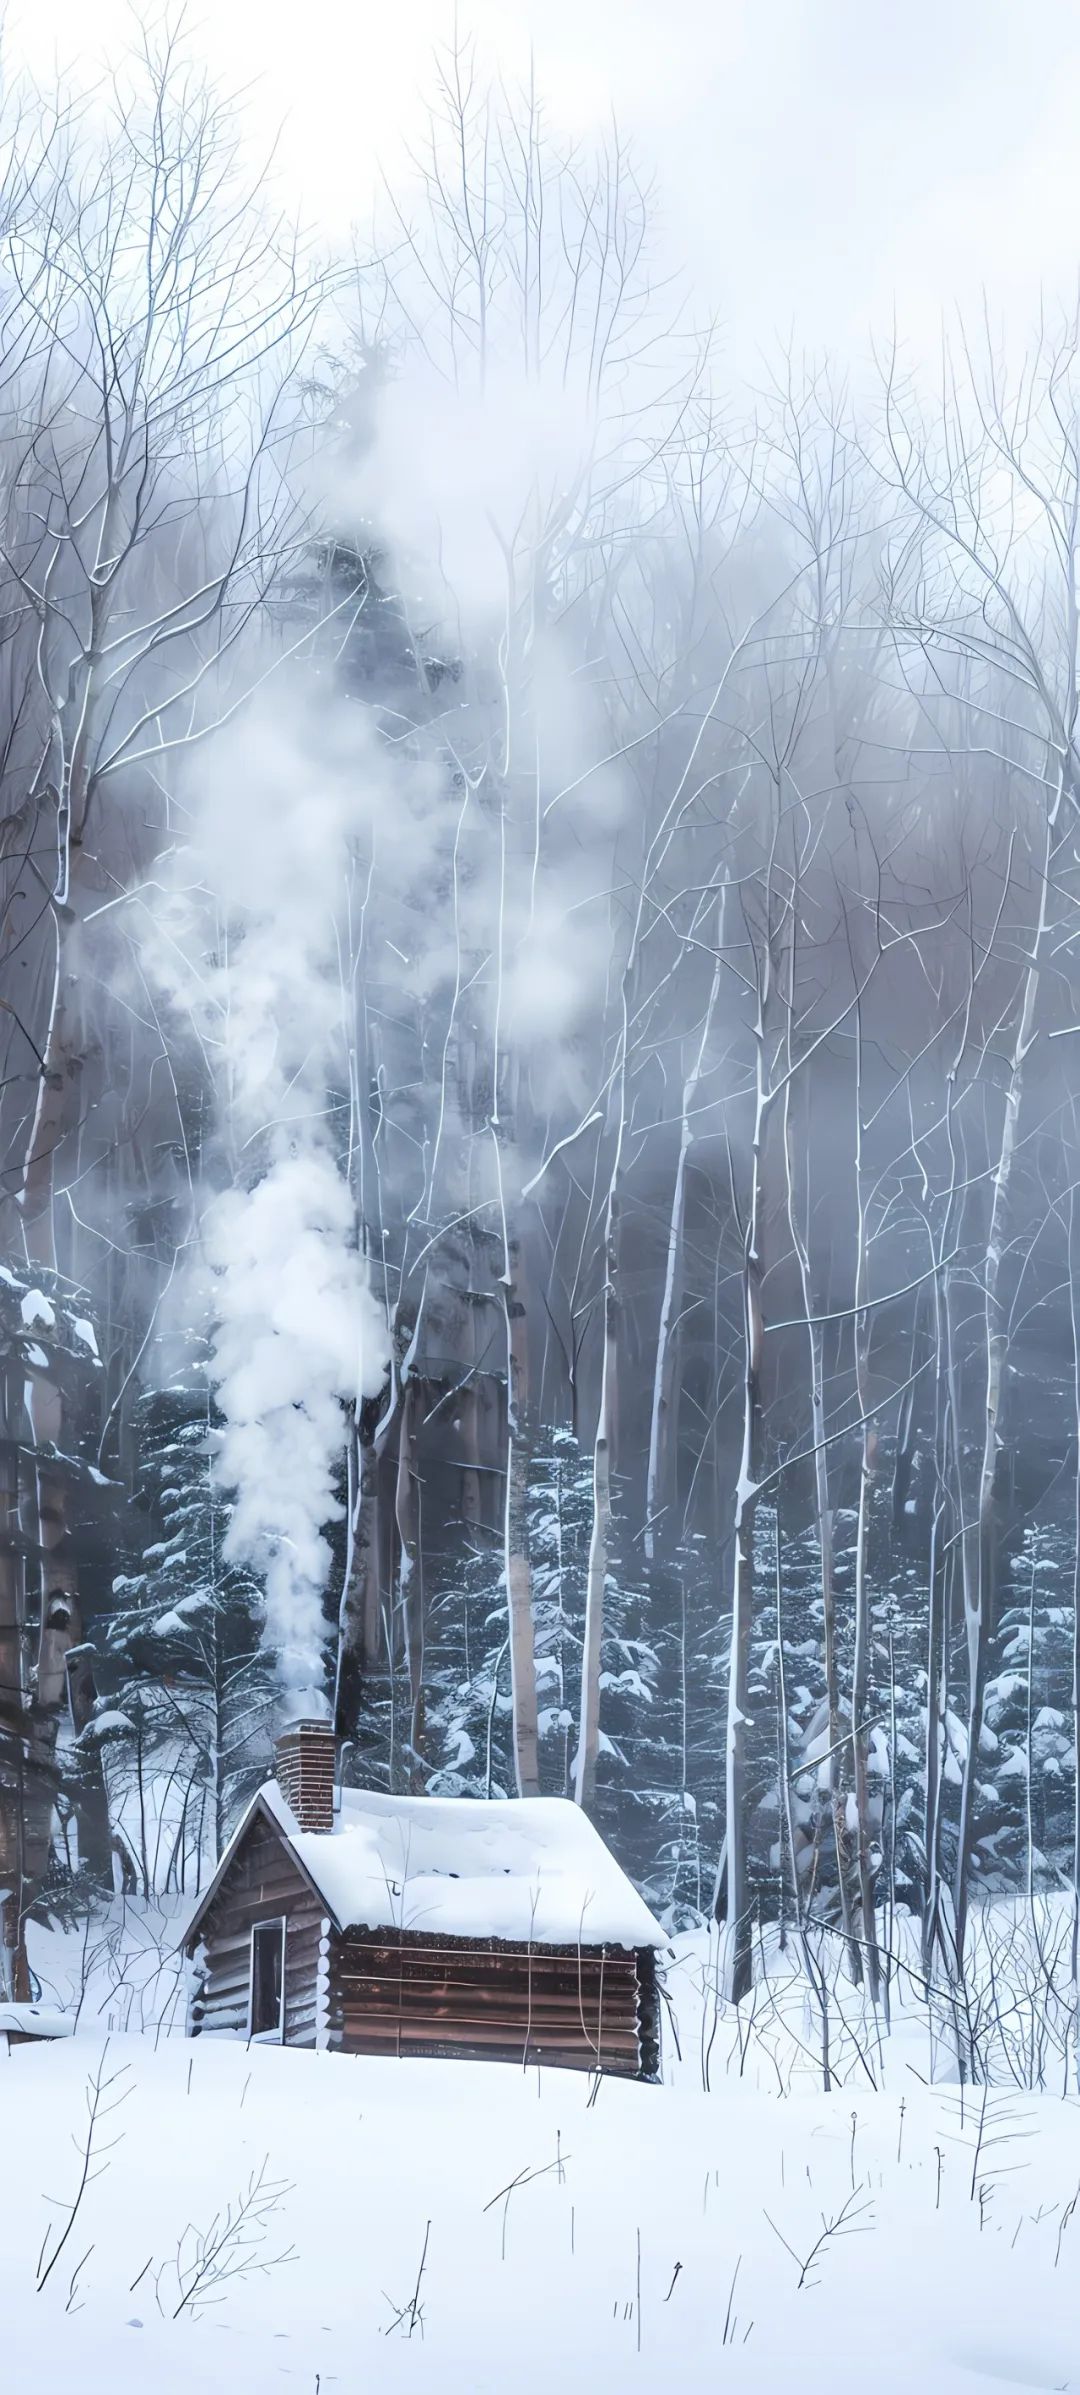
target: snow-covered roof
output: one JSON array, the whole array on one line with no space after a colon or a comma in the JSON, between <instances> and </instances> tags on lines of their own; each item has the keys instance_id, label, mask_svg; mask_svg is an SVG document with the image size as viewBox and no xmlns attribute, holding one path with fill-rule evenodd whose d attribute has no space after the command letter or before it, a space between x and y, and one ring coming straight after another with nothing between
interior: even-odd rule
<instances>
[{"instance_id":1,"label":"snow-covered roof","mask_svg":"<svg viewBox=\"0 0 1080 2395\"><path fill-rule=\"evenodd\" d=\"M666 1937L582 1809L565 1799L402 1798L345 1788L332 1832L301 1832L276 1781L269 1781L252 1802L195 1917L194 1928L226 1872L232 1851L259 1805L274 1819L338 1928L398 1928L411 1933L561 1945L616 1945L630 1949L662 1946Z\"/></svg>"},{"instance_id":2,"label":"snow-covered roof","mask_svg":"<svg viewBox=\"0 0 1080 2395\"><path fill-rule=\"evenodd\" d=\"M29 2002L2 2002L0 2006L0 2035L14 2034L26 2037L57 2038L73 2035L74 2024L72 2016L55 2008Z\"/></svg>"}]
</instances>

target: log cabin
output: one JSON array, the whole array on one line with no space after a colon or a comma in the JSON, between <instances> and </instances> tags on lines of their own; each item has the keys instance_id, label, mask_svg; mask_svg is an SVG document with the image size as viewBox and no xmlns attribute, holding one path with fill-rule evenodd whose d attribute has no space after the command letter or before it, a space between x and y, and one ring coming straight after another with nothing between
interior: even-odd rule
<instances>
[{"instance_id":1,"label":"log cabin","mask_svg":"<svg viewBox=\"0 0 1080 2395\"><path fill-rule=\"evenodd\" d=\"M408 1799L336 1786L333 1730L319 1722L300 1722L278 1740L276 1774L252 1798L189 1925L184 1947L191 1967L190 2033L387 2056L445 2056L553 2065L655 2080L660 2060L657 1952L665 1936L586 1815L566 1799Z\"/></svg>"}]
</instances>

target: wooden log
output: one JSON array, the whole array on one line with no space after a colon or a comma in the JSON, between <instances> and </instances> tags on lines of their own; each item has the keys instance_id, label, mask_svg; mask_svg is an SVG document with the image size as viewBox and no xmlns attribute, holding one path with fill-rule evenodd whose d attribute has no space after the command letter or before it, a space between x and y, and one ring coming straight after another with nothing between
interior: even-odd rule
<instances>
[{"instance_id":1,"label":"wooden log","mask_svg":"<svg viewBox=\"0 0 1080 2395\"><path fill-rule=\"evenodd\" d=\"M515 2003L507 1990L497 1988L461 1990L451 1983L425 1991L423 1997L388 1980L363 1982L344 1978L340 1983L342 2000L357 2012L369 2005L374 2010L398 2009L422 2017L425 2013L458 2009L482 2017L489 2012L500 2018L534 2022L580 2024L591 2032L599 2025L637 2034L638 2017L636 2005L583 2005L568 1997L553 1998L537 1992L530 2003L524 1995Z\"/></svg>"},{"instance_id":2,"label":"wooden log","mask_svg":"<svg viewBox=\"0 0 1080 2395\"><path fill-rule=\"evenodd\" d=\"M517 2039L482 2039L469 2032L459 2035L425 2033L411 2036L403 2031L378 2033L366 2030L353 2036L346 2032L340 2049L347 2053L380 2055L395 2059L443 2057L453 2059L508 2062L520 2067L534 2065L592 2071L635 2078L642 2076L637 2047L593 2049L582 2045L566 2046L551 2042L531 2041L526 2044Z\"/></svg>"},{"instance_id":3,"label":"wooden log","mask_svg":"<svg viewBox=\"0 0 1080 2395\"><path fill-rule=\"evenodd\" d=\"M342 2014L345 2027L383 2027L387 2032L400 2030L402 2037L428 2036L434 2028L466 2034L474 2042L545 2044L553 2039L570 2046L609 2047L621 2050L637 2049L636 2033L607 2031L593 2040L584 2030L576 2040L567 2025L554 2026L549 2039L543 2025L531 2025L512 2019L473 2015L452 2010L444 2016L434 2015L427 2018L388 2010L352 2012L347 2006Z\"/></svg>"},{"instance_id":4,"label":"wooden log","mask_svg":"<svg viewBox=\"0 0 1080 2395\"><path fill-rule=\"evenodd\" d=\"M557 1946L537 1941L506 1941L449 1937L410 1931L366 1930L355 1926L343 1932L342 1943L416 1955L486 1956L503 1963L514 1957L608 1968L619 1964L636 1971L638 1957L633 1949L584 1943Z\"/></svg>"},{"instance_id":5,"label":"wooden log","mask_svg":"<svg viewBox=\"0 0 1080 2395\"><path fill-rule=\"evenodd\" d=\"M638 1975L633 1959L623 1956L607 1958L583 1953L580 1958L551 1957L543 1948L485 1953L447 1943L433 1949L419 1949L406 1944L384 1944L347 1938L340 1941L338 1949L343 1961L391 1963L419 1974L451 1967L463 1975L486 1976L494 1972L503 1977L546 1975L572 1985L581 1980L624 1979L636 1985Z\"/></svg>"}]
</instances>

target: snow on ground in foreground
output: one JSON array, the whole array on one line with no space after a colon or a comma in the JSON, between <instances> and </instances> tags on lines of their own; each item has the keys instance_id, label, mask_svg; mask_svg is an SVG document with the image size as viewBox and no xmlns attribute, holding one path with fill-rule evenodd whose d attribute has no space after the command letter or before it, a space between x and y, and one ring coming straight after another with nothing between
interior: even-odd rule
<instances>
[{"instance_id":1,"label":"snow on ground in foreground","mask_svg":"<svg viewBox=\"0 0 1080 2395\"><path fill-rule=\"evenodd\" d=\"M139 1962L116 1979L117 1961L90 1969L76 2036L0 2058L0 2276L6 2384L30 2394L204 2395L357 2395L408 2388L457 2395L548 2389L784 2390L858 2372L877 2395L1001 2395L1006 2388L1080 2388L1080 2103L1001 2089L987 2097L923 2083L924 2054L906 2035L897 2040L883 2089L853 2080L838 2093L780 2092L773 2061L723 2020L711 2044L709 2093L702 2089L702 2019L694 1988L702 1958L687 1944L672 1974L684 2059L661 2088L503 2066L347 2058L135 2033L156 1979L151 1928L143 1924ZM245 2260L266 2266L196 2287L207 2236L262 2172L273 2206ZM94 2178L55 2267L37 2293L79 2180L88 2080L110 2080ZM55 1981L78 1960L78 1940L54 1943ZM196 2298L173 2319L186 2286Z\"/></svg>"}]
</instances>

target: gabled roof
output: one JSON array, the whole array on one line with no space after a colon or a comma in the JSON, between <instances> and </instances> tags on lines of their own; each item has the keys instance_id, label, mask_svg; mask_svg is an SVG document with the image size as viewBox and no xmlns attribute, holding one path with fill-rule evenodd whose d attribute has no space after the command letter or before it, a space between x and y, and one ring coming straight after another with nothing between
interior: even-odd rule
<instances>
[{"instance_id":1,"label":"gabled roof","mask_svg":"<svg viewBox=\"0 0 1080 2395\"><path fill-rule=\"evenodd\" d=\"M264 1784L248 1807L191 1921L186 1940L190 1943L228 1874L239 1843L258 1813L272 1823L337 1930L395 1928L412 1933L551 1945L660 1947L666 1937L584 1812L566 1799L401 1798L345 1788L332 1832L301 1832L276 1780Z\"/></svg>"}]
</instances>

